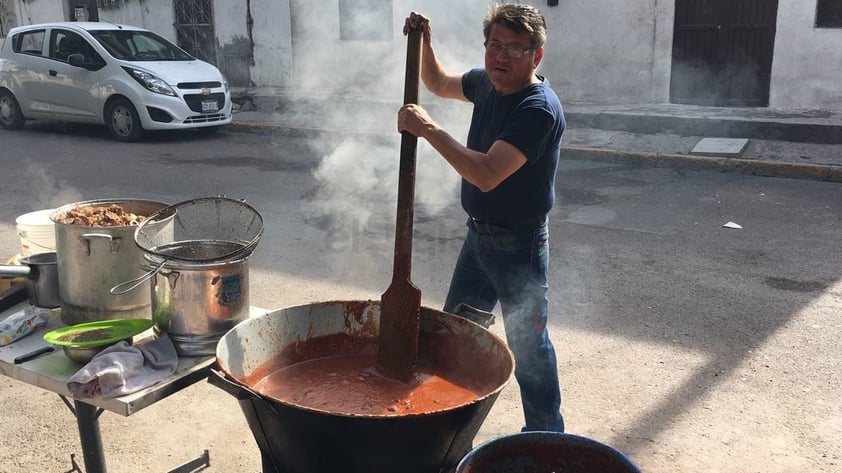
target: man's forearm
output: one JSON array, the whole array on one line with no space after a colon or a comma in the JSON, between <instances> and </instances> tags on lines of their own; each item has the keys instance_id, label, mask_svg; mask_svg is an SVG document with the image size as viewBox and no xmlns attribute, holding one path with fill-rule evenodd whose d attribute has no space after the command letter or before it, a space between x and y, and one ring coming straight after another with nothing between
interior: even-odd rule
<instances>
[{"instance_id":1,"label":"man's forearm","mask_svg":"<svg viewBox=\"0 0 842 473\"><path fill-rule=\"evenodd\" d=\"M499 179L494 178L492 170L487 164L488 160L486 155L470 149L461 144L442 128L436 126L428 128L423 137L438 153L442 155L460 176L484 192L491 190L499 184Z\"/></svg>"}]
</instances>

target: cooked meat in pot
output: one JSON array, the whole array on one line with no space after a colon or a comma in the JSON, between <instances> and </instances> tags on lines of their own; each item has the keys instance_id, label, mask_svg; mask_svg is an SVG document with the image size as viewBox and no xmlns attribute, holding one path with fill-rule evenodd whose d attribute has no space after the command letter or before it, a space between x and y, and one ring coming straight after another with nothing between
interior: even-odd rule
<instances>
[{"instance_id":1,"label":"cooked meat in pot","mask_svg":"<svg viewBox=\"0 0 842 473\"><path fill-rule=\"evenodd\" d=\"M66 224L96 227L123 226L137 225L143 221L146 217L128 212L119 205L113 204L100 206L90 206L75 208L56 218L57 222Z\"/></svg>"}]
</instances>

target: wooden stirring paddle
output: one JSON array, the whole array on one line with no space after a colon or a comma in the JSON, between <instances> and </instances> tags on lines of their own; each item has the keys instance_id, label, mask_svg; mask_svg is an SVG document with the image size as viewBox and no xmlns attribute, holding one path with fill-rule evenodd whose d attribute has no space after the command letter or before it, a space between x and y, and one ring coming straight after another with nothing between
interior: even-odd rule
<instances>
[{"instance_id":1,"label":"wooden stirring paddle","mask_svg":"<svg viewBox=\"0 0 842 473\"><path fill-rule=\"evenodd\" d=\"M402 132L400 158L393 278L390 285L381 297L381 306L377 368L384 376L401 381L409 381L415 374L417 368L421 291L410 280L412 247L417 137L407 132ZM416 28L408 33L404 99L404 104L418 103L421 45L421 30Z\"/></svg>"}]
</instances>

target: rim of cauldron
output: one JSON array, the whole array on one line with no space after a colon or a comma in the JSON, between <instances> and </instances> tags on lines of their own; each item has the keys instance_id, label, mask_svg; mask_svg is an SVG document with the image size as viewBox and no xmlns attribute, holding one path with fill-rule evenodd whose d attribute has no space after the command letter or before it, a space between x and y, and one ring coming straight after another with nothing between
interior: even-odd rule
<instances>
[{"instance_id":1,"label":"rim of cauldron","mask_svg":"<svg viewBox=\"0 0 842 473\"><path fill-rule=\"evenodd\" d=\"M481 325L463 317L421 305L421 310L428 310L439 315L456 320L460 323L470 324L485 332L498 342L508 356L510 369L503 382L494 389L465 403L437 410L419 413L389 414L358 414L343 412L336 412L303 405L292 402L264 396L230 373L220 359L217 350L216 359L216 365L225 378L258 399L272 405L277 404L327 416L366 419L378 419L383 420L427 417L451 413L456 410L463 409L474 404L478 404L500 394L505 387L510 383L515 370L515 362L513 354L503 339ZM244 325L278 311L311 308L315 305L332 305L339 304L343 305L364 303L368 304L379 305L380 301L368 300L332 300L330 301L321 301L280 308L255 317L249 318L238 323L221 337L217 345L230 333L235 331L240 325Z\"/></svg>"}]
</instances>

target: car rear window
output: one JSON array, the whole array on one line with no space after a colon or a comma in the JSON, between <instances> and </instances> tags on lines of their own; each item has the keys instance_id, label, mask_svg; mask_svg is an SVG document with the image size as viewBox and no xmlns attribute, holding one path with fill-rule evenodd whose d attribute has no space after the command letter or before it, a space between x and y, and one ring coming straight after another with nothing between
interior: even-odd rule
<instances>
[{"instance_id":1,"label":"car rear window","mask_svg":"<svg viewBox=\"0 0 842 473\"><path fill-rule=\"evenodd\" d=\"M34 30L20 33L15 35L12 40L13 42L13 50L18 53L42 56L45 34L45 30Z\"/></svg>"}]
</instances>

